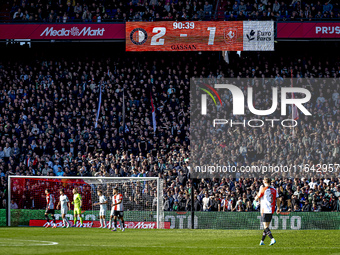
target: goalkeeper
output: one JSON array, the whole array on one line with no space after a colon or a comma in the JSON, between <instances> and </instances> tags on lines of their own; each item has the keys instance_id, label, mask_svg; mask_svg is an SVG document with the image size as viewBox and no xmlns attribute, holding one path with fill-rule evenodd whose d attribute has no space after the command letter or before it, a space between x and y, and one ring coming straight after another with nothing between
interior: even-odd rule
<instances>
[{"instance_id":1,"label":"goalkeeper","mask_svg":"<svg viewBox=\"0 0 340 255\"><path fill-rule=\"evenodd\" d=\"M77 188L74 188L73 191L74 197L73 195L73 200L72 204L74 205L74 226L72 227L76 227L77 217L78 216L79 216L80 222L80 227L83 227L83 219L81 215L82 207L82 200L81 196L78 192Z\"/></svg>"}]
</instances>

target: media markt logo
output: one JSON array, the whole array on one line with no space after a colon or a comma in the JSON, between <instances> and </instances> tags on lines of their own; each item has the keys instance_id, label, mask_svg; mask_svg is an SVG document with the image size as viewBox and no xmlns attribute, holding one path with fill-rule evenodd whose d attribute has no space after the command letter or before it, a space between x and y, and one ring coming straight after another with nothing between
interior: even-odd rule
<instances>
[{"instance_id":1,"label":"media markt logo","mask_svg":"<svg viewBox=\"0 0 340 255\"><path fill-rule=\"evenodd\" d=\"M74 36L78 36L79 34L79 29L76 27L72 27L70 31L71 35Z\"/></svg>"},{"instance_id":2,"label":"media markt logo","mask_svg":"<svg viewBox=\"0 0 340 255\"><path fill-rule=\"evenodd\" d=\"M255 31L253 30L251 30L249 34L246 35L248 40L248 42L249 42L255 39L255 35L254 37L255 33Z\"/></svg>"},{"instance_id":3,"label":"media markt logo","mask_svg":"<svg viewBox=\"0 0 340 255\"><path fill-rule=\"evenodd\" d=\"M145 43L148 37L147 33L144 29L140 28L135 28L137 29L133 29L130 34L130 40L136 45L141 45Z\"/></svg>"},{"instance_id":4,"label":"media markt logo","mask_svg":"<svg viewBox=\"0 0 340 255\"><path fill-rule=\"evenodd\" d=\"M81 36L88 36L92 37L99 36L103 36L104 34L105 29L103 28L91 29L91 27L83 27L81 30L77 27L75 26L70 29L62 28L58 30L53 27L46 27L46 29L39 35L42 36L52 36L65 37L72 36L76 37Z\"/></svg>"},{"instance_id":5,"label":"media markt logo","mask_svg":"<svg viewBox=\"0 0 340 255\"><path fill-rule=\"evenodd\" d=\"M224 42L227 44L234 42L237 40L238 30L237 28L230 28L232 27L224 29Z\"/></svg>"},{"instance_id":6,"label":"media markt logo","mask_svg":"<svg viewBox=\"0 0 340 255\"><path fill-rule=\"evenodd\" d=\"M311 98L311 92L305 88L295 87L281 87L280 93L278 87L272 87L272 104L270 108L265 110L256 109L255 106L253 96L253 87L247 87L247 97L246 97L241 89L235 85L229 84L215 84L214 88L208 85L203 84L215 94L220 101L222 107L222 102L219 95L215 89L227 89L230 91L232 98L232 114L247 117L245 116L251 117L246 112L245 102L247 98L247 109L251 114L259 116L265 116L268 118L258 119L249 118L246 122L245 118L242 123L238 122L237 125L241 124L244 126L248 125L250 127L262 127L266 121L273 127L275 122L280 122L283 127L295 127L297 123L296 119L293 115L291 119L285 119L281 121L278 119L268 117L277 110L279 102L278 99L281 98L281 103L280 108L281 112L281 116L286 116L290 113L287 112L287 105L297 112L298 108L305 116L310 116L312 115L303 104L309 102ZM217 105L216 101L211 92L206 89L198 87L207 94L205 94L201 94L201 115L207 115L207 95L209 94L216 106ZM237 124L231 119L222 119L211 119L213 127L229 124L231 127ZM301 98L295 98L293 93L299 93L305 96Z\"/></svg>"}]
</instances>

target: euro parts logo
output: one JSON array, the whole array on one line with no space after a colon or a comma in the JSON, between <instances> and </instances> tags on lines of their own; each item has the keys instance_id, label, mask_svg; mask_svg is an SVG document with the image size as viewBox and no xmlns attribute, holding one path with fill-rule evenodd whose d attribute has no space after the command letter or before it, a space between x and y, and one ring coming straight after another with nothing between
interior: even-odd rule
<instances>
[{"instance_id":1,"label":"euro parts logo","mask_svg":"<svg viewBox=\"0 0 340 255\"><path fill-rule=\"evenodd\" d=\"M298 108L304 115L310 116L313 115L302 104L309 102L311 98L311 94L310 91L304 88L294 87L281 87L280 92L278 87L272 87L272 105L270 109L264 110L259 110L254 107L253 100L253 87L247 87L247 105L250 112L255 115L262 116L269 116L277 110L279 92L281 95L281 116L287 116L287 106L290 105L292 110L292 119L285 119L281 121L281 126L290 128L296 126L298 117L297 112ZM222 107L222 102L220 97L216 90L217 89L227 89L231 92L233 100L232 106L233 110L233 115L244 116L245 114L245 96L240 88L231 84L215 84L214 88L206 84L203 84L215 94L219 101ZM213 119L213 127L220 125L230 125L230 127L237 125L247 126L252 128L264 126L265 122L269 123L273 127L275 123L280 121L279 119L273 119L270 118L266 119L253 119L240 121L236 122L232 120L224 119ZM204 88L199 88L206 93L201 93L201 115L207 115L207 95L209 95L213 100L217 107L217 103L212 93L208 90ZM302 98L295 98L293 93L300 93L306 96ZM291 99L286 96L290 94L293 95Z\"/></svg>"},{"instance_id":2,"label":"euro parts logo","mask_svg":"<svg viewBox=\"0 0 340 255\"><path fill-rule=\"evenodd\" d=\"M256 39L256 41L271 41L272 39L272 32L268 31L260 31L260 30L256 32L253 30L251 30L249 34L246 35L248 42L250 42Z\"/></svg>"}]
</instances>

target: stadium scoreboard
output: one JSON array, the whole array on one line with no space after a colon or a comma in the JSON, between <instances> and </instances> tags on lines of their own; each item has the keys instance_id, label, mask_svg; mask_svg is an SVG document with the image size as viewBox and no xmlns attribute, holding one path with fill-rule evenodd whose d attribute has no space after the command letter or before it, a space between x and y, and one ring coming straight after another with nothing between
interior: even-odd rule
<instances>
[{"instance_id":1,"label":"stadium scoreboard","mask_svg":"<svg viewBox=\"0 0 340 255\"><path fill-rule=\"evenodd\" d=\"M126 22L126 51L255 51L269 51L274 50L274 23L271 21L214 21L163 21L159 22Z\"/></svg>"}]
</instances>

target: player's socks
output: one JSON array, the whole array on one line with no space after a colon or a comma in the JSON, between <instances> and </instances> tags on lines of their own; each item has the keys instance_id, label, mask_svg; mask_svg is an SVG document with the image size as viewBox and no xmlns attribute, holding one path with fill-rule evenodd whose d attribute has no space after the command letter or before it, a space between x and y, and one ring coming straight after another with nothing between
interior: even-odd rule
<instances>
[{"instance_id":1,"label":"player's socks","mask_svg":"<svg viewBox=\"0 0 340 255\"><path fill-rule=\"evenodd\" d=\"M102 219L103 223L103 228L106 228L106 223L105 219Z\"/></svg>"},{"instance_id":2,"label":"player's socks","mask_svg":"<svg viewBox=\"0 0 340 255\"><path fill-rule=\"evenodd\" d=\"M65 227L69 225L69 223L67 219L65 217L63 220L63 223Z\"/></svg>"},{"instance_id":3,"label":"player's socks","mask_svg":"<svg viewBox=\"0 0 340 255\"><path fill-rule=\"evenodd\" d=\"M54 215L53 217L52 215L53 223L56 224L56 220Z\"/></svg>"},{"instance_id":4,"label":"player's socks","mask_svg":"<svg viewBox=\"0 0 340 255\"><path fill-rule=\"evenodd\" d=\"M117 226L117 219L114 219L114 227L116 230Z\"/></svg>"},{"instance_id":5,"label":"player's socks","mask_svg":"<svg viewBox=\"0 0 340 255\"><path fill-rule=\"evenodd\" d=\"M120 224L121 227L121 229L122 231L125 227L124 220L119 221L121 222L121 226Z\"/></svg>"},{"instance_id":6,"label":"player's socks","mask_svg":"<svg viewBox=\"0 0 340 255\"><path fill-rule=\"evenodd\" d=\"M262 239L262 243L265 239L266 237L266 230L264 230L263 235L261 241Z\"/></svg>"},{"instance_id":7,"label":"player's socks","mask_svg":"<svg viewBox=\"0 0 340 255\"><path fill-rule=\"evenodd\" d=\"M103 228L103 219L100 219L100 228Z\"/></svg>"},{"instance_id":8,"label":"player's socks","mask_svg":"<svg viewBox=\"0 0 340 255\"><path fill-rule=\"evenodd\" d=\"M45 215L45 217L47 224L45 228L48 228L50 226L49 219L48 215Z\"/></svg>"},{"instance_id":9,"label":"player's socks","mask_svg":"<svg viewBox=\"0 0 340 255\"><path fill-rule=\"evenodd\" d=\"M76 226L77 218L78 217L74 217L74 226Z\"/></svg>"},{"instance_id":10,"label":"player's socks","mask_svg":"<svg viewBox=\"0 0 340 255\"><path fill-rule=\"evenodd\" d=\"M112 227L112 220L110 218L109 223L109 229L113 228Z\"/></svg>"},{"instance_id":11,"label":"player's socks","mask_svg":"<svg viewBox=\"0 0 340 255\"><path fill-rule=\"evenodd\" d=\"M269 238L273 239L272 233L271 232L269 228L266 228L266 231L265 229L267 236L268 234Z\"/></svg>"},{"instance_id":12,"label":"player's socks","mask_svg":"<svg viewBox=\"0 0 340 255\"><path fill-rule=\"evenodd\" d=\"M62 228L66 228L66 220L64 219L62 219L63 224Z\"/></svg>"},{"instance_id":13,"label":"player's socks","mask_svg":"<svg viewBox=\"0 0 340 255\"><path fill-rule=\"evenodd\" d=\"M83 219L84 218L80 217L80 223L82 227L83 225Z\"/></svg>"}]
</instances>

